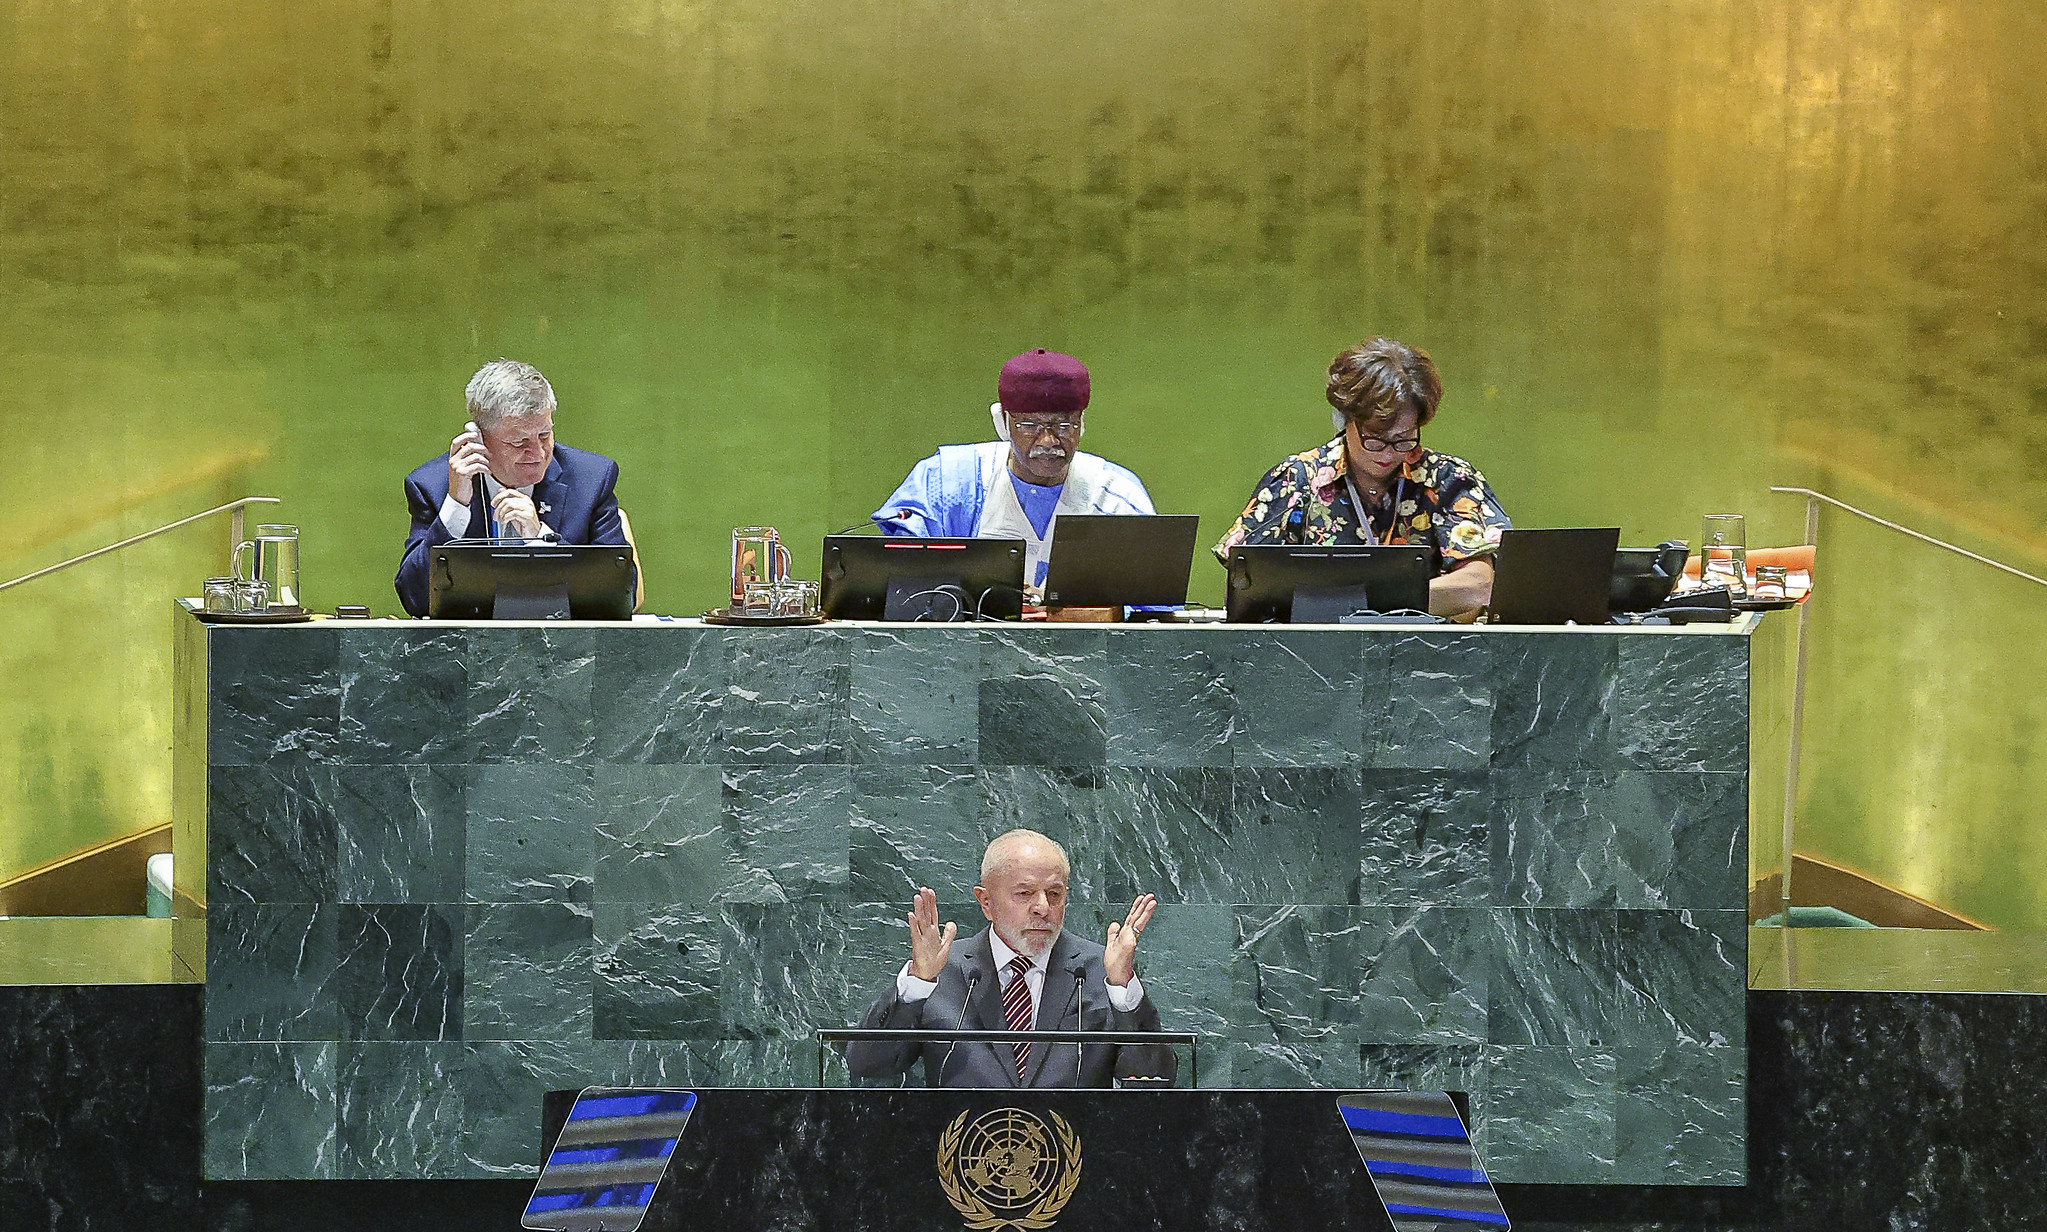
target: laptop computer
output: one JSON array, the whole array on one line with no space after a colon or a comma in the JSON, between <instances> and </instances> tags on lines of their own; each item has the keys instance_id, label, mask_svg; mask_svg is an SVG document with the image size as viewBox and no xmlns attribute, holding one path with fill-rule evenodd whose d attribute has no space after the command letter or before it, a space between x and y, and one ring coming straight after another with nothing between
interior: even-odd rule
<instances>
[{"instance_id":1,"label":"laptop computer","mask_svg":"<svg viewBox=\"0 0 2047 1232\"><path fill-rule=\"evenodd\" d=\"M1506 530L1494 558L1495 576L1488 611L1493 623L1548 625L1562 624L1599 625L1607 624L1619 534L1619 527Z\"/></svg>"},{"instance_id":2,"label":"laptop computer","mask_svg":"<svg viewBox=\"0 0 2047 1232\"><path fill-rule=\"evenodd\" d=\"M1198 524L1198 515L1076 515L1058 517L1044 592L1047 606L1096 607L1125 606L1181 606L1186 600Z\"/></svg>"}]
</instances>

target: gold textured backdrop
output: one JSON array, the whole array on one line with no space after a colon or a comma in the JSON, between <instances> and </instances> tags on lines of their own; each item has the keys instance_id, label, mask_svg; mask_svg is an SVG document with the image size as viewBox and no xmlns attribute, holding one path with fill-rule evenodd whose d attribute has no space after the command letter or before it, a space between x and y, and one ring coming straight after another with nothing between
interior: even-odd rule
<instances>
[{"instance_id":1,"label":"gold textured backdrop","mask_svg":"<svg viewBox=\"0 0 2047 1232\"><path fill-rule=\"evenodd\" d=\"M389 582L406 525L397 481L461 426L460 386L479 361L504 353L538 363L558 386L562 439L619 457L656 609L690 614L718 599L726 528L770 520L799 545L860 519L933 444L983 437L1000 360L1034 344L1076 352L1095 373L1089 447L1138 469L1163 509L1198 512L1218 535L1265 464L1327 435L1320 370L1342 345L1384 331L1432 350L1449 389L1432 441L1480 464L1523 526L1620 522L1630 543L1696 535L1700 512L1746 510L1757 543L1796 540L1803 510L1766 486L1808 482L2037 571L2047 553L2047 145L2046 13L2031 0L1306 3L886 2L18 0L0 14L0 319L8 473L0 574L11 575L244 491L279 494L303 530L310 599L394 608ZM1803 848L2005 927L2047 924L2041 749L2047 592L1829 518L1816 625ZM224 529L192 532L0 597L0 877L168 815L169 600L215 568ZM1197 561L1197 597L1218 598L1220 573Z\"/></svg>"}]
</instances>

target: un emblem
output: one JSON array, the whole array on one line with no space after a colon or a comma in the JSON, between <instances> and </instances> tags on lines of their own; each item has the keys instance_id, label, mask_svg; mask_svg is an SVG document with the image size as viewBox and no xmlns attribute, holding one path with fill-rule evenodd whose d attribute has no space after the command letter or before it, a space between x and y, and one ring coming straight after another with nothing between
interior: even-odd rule
<instances>
[{"instance_id":1,"label":"un emblem","mask_svg":"<svg viewBox=\"0 0 2047 1232\"><path fill-rule=\"evenodd\" d=\"M1058 1113L1049 1113L1051 1124L1028 1110L1009 1107L992 1110L969 1122L969 1111L958 1114L941 1135L937 1151L937 1173L945 1195L973 1232L994 1232L1006 1228L1034 1232L1050 1227L1076 1191L1081 1172L1080 1138Z\"/></svg>"}]
</instances>

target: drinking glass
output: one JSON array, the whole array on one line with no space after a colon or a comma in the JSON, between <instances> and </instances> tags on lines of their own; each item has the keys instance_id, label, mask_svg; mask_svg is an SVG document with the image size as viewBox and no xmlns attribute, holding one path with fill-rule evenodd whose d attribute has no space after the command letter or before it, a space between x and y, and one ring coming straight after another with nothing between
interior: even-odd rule
<instances>
[{"instance_id":1,"label":"drinking glass","mask_svg":"<svg viewBox=\"0 0 2047 1232\"><path fill-rule=\"evenodd\" d=\"M268 610L272 592L270 583L259 578L252 580L241 580L234 583L235 601L234 611L257 613Z\"/></svg>"},{"instance_id":2,"label":"drinking glass","mask_svg":"<svg viewBox=\"0 0 2047 1232\"><path fill-rule=\"evenodd\" d=\"M786 579L778 586L778 614L789 616L814 617L818 614L820 585L817 581L809 580Z\"/></svg>"},{"instance_id":3,"label":"drinking glass","mask_svg":"<svg viewBox=\"0 0 2047 1232\"><path fill-rule=\"evenodd\" d=\"M1746 597L1747 586L1745 532L1745 518L1739 514L1708 514L1703 519L1700 580L1702 586L1725 585L1736 599Z\"/></svg>"},{"instance_id":4,"label":"drinking glass","mask_svg":"<svg viewBox=\"0 0 2047 1232\"><path fill-rule=\"evenodd\" d=\"M237 600L237 580L231 576L207 578L203 590L203 609L210 612L232 612L236 610Z\"/></svg>"}]
</instances>

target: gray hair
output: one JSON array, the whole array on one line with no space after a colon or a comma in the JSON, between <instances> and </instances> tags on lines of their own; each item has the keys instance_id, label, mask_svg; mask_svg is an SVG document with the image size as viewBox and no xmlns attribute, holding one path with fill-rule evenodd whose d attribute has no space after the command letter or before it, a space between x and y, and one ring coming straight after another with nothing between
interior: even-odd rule
<instances>
[{"instance_id":1,"label":"gray hair","mask_svg":"<svg viewBox=\"0 0 2047 1232\"><path fill-rule=\"evenodd\" d=\"M1036 843L1048 847L1057 854L1069 878L1071 874L1070 860L1062 845L1042 833L1027 829L1020 828L1007 831L990 842L984 852L981 868L981 881L984 886L993 874L1008 866L1013 858L1013 849L1029 843Z\"/></svg>"},{"instance_id":2,"label":"gray hair","mask_svg":"<svg viewBox=\"0 0 2047 1232\"><path fill-rule=\"evenodd\" d=\"M553 412L556 407L555 395L548 381L536 368L522 362L499 358L484 365L472 377L465 390L468 417L481 430L490 431L503 419L537 416Z\"/></svg>"}]
</instances>

